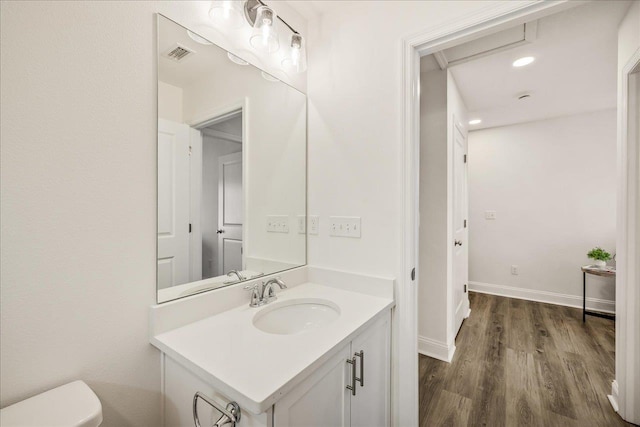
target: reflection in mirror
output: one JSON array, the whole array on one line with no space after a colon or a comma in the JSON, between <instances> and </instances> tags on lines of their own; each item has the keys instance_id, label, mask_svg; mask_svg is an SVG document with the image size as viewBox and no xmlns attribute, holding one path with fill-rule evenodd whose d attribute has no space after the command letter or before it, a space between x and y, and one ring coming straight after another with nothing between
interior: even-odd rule
<instances>
[{"instance_id":1,"label":"reflection in mirror","mask_svg":"<svg viewBox=\"0 0 640 427\"><path fill-rule=\"evenodd\" d=\"M306 258L306 96L167 18L158 15L158 209L157 276L158 302L163 302L304 265Z\"/></svg>"}]
</instances>

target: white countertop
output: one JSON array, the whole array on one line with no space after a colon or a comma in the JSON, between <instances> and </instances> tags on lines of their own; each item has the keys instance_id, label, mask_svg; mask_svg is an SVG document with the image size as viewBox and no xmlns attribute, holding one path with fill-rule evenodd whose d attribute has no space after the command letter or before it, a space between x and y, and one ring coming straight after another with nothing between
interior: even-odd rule
<instances>
[{"instance_id":1,"label":"white countertop","mask_svg":"<svg viewBox=\"0 0 640 427\"><path fill-rule=\"evenodd\" d=\"M319 298L331 301L338 305L341 313L335 321L320 328L289 335L266 334L252 324L253 315L267 306L252 308L247 304L150 338L152 344L228 397L238 402L241 407L257 414L262 413L332 355L332 350L338 350L341 345L350 341L363 326L371 323L395 304L393 300L311 283L305 283L279 293L277 302L302 298Z\"/></svg>"}]
</instances>

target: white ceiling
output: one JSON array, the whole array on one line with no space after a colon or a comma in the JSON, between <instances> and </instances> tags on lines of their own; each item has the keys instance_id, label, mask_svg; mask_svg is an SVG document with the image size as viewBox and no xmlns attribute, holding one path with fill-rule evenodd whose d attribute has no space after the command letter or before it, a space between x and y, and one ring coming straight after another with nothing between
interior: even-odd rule
<instances>
[{"instance_id":1,"label":"white ceiling","mask_svg":"<svg viewBox=\"0 0 640 427\"><path fill-rule=\"evenodd\" d=\"M617 39L617 28L631 2L627 1L596 1L561 12L538 20L536 41L450 67L452 73L470 113L470 119L478 118L483 119L481 125L469 126L470 130L506 125L616 107ZM525 56L532 56L536 58L533 64L520 68L515 68L511 65L514 60ZM439 68L432 54L421 60L422 71ZM526 100L517 100L518 95L529 92L532 96Z\"/></svg>"}]
</instances>

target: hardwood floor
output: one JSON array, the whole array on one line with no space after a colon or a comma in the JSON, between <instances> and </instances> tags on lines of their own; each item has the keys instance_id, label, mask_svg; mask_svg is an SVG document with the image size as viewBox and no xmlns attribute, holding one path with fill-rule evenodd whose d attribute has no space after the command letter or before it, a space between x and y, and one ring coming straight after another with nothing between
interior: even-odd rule
<instances>
[{"instance_id":1,"label":"hardwood floor","mask_svg":"<svg viewBox=\"0 0 640 427\"><path fill-rule=\"evenodd\" d=\"M422 427L431 426L628 426L613 410L606 395L611 393L611 382L614 377L614 321L588 316L586 324L582 323L581 310L572 308L476 293L470 293L471 316L465 320L456 339L456 351L451 364L420 355L420 422Z\"/></svg>"}]
</instances>

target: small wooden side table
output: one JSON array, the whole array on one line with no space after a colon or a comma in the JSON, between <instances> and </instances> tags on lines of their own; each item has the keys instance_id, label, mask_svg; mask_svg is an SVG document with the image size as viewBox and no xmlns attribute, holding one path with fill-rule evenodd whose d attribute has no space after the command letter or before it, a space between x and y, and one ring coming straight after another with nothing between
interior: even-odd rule
<instances>
[{"instance_id":1,"label":"small wooden side table","mask_svg":"<svg viewBox=\"0 0 640 427\"><path fill-rule=\"evenodd\" d=\"M592 311L586 311L586 274L590 274L598 276L607 277L615 277L616 273L615 268L611 267L599 267L591 265L583 266L582 265L581 269L583 273L583 324L586 320L586 315L610 319L615 319L615 315Z\"/></svg>"}]
</instances>

